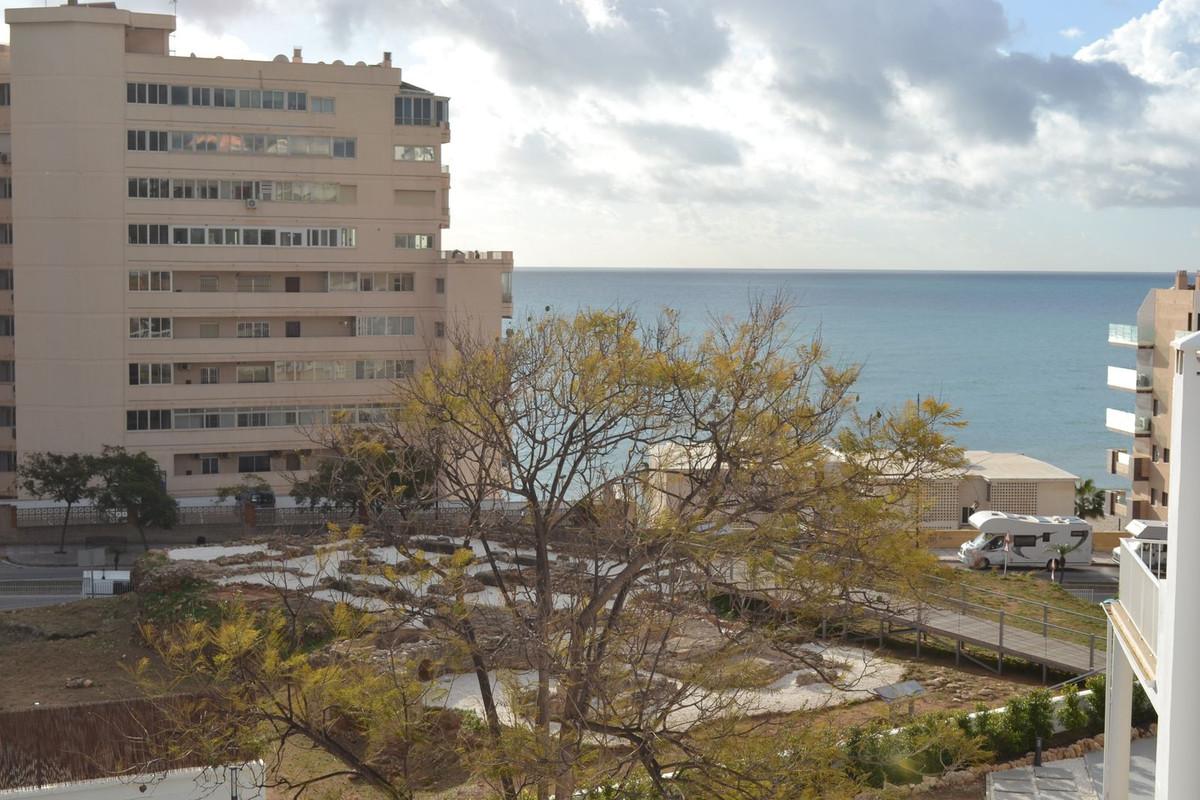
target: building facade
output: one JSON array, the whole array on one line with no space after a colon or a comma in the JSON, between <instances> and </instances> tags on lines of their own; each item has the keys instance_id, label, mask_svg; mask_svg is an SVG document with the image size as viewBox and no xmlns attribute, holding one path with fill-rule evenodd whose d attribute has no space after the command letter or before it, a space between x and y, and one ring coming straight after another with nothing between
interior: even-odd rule
<instances>
[{"instance_id":1,"label":"building facade","mask_svg":"<svg viewBox=\"0 0 1200 800\"><path fill-rule=\"evenodd\" d=\"M967 464L961 475L924 482L921 527L928 530L955 530L969 527L969 516L977 511L997 511L1007 513L1040 516L1070 516L1075 513L1074 496L1077 476L1048 463L1022 454L969 450L964 453Z\"/></svg>"},{"instance_id":2,"label":"building facade","mask_svg":"<svg viewBox=\"0 0 1200 800\"><path fill-rule=\"evenodd\" d=\"M1200 654L1200 585L1189 572L1191 563L1200 563L1200 493L1185 488L1194 484L1200 465L1200 334L1183 332L1172 343L1169 360L1173 399L1170 447L1176 452L1168 489L1173 498L1167 510L1167 541L1122 540L1118 597L1103 604L1109 621L1107 664L1103 800L1124 800L1130 796L1130 735L1134 680L1139 683L1158 714L1158 724L1154 763L1154 797L1158 800L1200 797L1200 762L1195 755L1200 736L1200 682L1195 681L1195 665Z\"/></svg>"},{"instance_id":3,"label":"building facade","mask_svg":"<svg viewBox=\"0 0 1200 800\"><path fill-rule=\"evenodd\" d=\"M1108 386L1134 395L1133 410L1107 408L1106 425L1110 431L1130 436L1127 447L1107 450L1106 472L1129 480L1129 488L1108 494L1108 513L1127 519L1166 520L1171 499L1169 484L1171 464L1171 401L1174 370L1172 342L1179 333L1200 329L1200 296L1195 278L1180 270L1171 288L1150 290L1139 308L1135 324L1113 324L1109 326L1109 344L1136 351L1135 368L1108 367Z\"/></svg>"},{"instance_id":4,"label":"building facade","mask_svg":"<svg viewBox=\"0 0 1200 800\"><path fill-rule=\"evenodd\" d=\"M285 489L289 474L303 474L320 455L311 432L332 418L369 419L387 405L391 384L443 349L448 326L467 326L479 336L498 336L511 311L511 252L442 250L442 234L449 224L449 175L441 154L449 139L449 100L404 82L387 53L380 64L305 63L299 51L264 62L170 54L174 16L68 3L62 7L7 10L11 44L0 56L0 329L0 425L12 429L11 441L0 441L0 493L13 493L15 464L29 451L96 452L108 444L149 452L161 463L173 494L204 496L252 471Z\"/></svg>"}]
</instances>

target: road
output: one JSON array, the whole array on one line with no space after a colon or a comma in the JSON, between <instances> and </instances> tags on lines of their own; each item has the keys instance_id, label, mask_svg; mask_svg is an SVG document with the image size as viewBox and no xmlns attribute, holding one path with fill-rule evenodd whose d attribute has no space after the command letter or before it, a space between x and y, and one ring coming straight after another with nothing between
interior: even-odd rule
<instances>
[{"instance_id":1,"label":"road","mask_svg":"<svg viewBox=\"0 0 1200 800\"><path fill-rule=\"evenodd\" d=\"M0 582L26 580L79 580L82 575L82 568L75 566L57 567L23 566L0 560ZM28 608L72 602L79 599L78 593L67 595L19 595L0 592L0 610Z\"/></svg>"}]
</instances>

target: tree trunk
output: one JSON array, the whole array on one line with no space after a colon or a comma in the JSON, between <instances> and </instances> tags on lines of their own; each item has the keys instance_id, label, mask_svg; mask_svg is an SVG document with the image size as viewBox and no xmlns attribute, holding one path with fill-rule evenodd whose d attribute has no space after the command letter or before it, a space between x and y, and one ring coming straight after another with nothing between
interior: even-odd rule
<instances>
[{"instance_id":1,"label":"tree trunk","mask_svg":"<svg viewBox=\"0 0 1200 800\"><path fill-rule=\"evenodd\" d=\"M494 744L498 747L501 743L503 732L499 718L494 694L490 682L487 666L478 649L473 627L468 619L463 626L463 632L471 650L471 657L479 688L489 734ZM500 772L502 794L505 800L516 800L517 794L511 771L506 767L501 767Z\"/></svg>"},{"instance_id":2,"label":"tree trunk","mask_svg":"<svg viewBox=\"0 0 1200 800\"><path fill-rule=\"evenodd\" d=\"M60 534L60 542L58 550L56 552L61 554L66 552L65 549L65 539L73 504L69 502L67 505L63 523Z\"/></svg>"}]
</instances>

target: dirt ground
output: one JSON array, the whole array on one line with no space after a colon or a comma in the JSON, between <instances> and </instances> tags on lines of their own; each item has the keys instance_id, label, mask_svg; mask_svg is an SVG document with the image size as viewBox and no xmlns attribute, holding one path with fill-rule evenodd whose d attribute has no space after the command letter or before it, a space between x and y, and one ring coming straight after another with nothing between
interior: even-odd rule
<instances>
[{"instance_id":1,"label":"dirt ground","mask_svg":"<svg viewBox=\"0 0 1200 800\"><path fill-rule=\"evenodd\" d=\"M0 684L0 711L25 709L35 705L59 706L140 696L140 692L125 670L143 657L152 657L153 653L139 643L134 626L136 600L132 594L114 597L90 599L63 605L0 612L0 675L7 676ZM69 689L64 686L70 678L85 678L94 681L90 688Z\"/></svg>"}]
</instances>

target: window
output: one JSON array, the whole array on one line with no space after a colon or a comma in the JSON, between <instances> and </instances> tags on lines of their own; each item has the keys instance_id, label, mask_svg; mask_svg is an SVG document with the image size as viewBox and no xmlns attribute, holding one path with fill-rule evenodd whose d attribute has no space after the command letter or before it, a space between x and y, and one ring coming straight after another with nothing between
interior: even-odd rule
<instances>
[{"instance_id":1,"label":"window","mask_svg":"<svg viewBox=\"0 0 1200 800\"><path fill-rule=\"evenodd\" d=\"M0 472L15 472L17 469L17 460L15 451L0 451Z\"/></svg>"},{"instance_id":2,"label":"window","mask_svg":"<svg viewBox=\"0 0 1200 800\"><path fill-rule=\"evenodd\" d=\"M285 293L299 293L301 290L301 281L300 276L285 276Z\"/></svg>"},{"instance_id":3,"label":"window","mask_svg":"<svg viewBox=\"0 0 1200 800\"><path fill-rule=\"evenodd\" d=\"M1169 493L1164 489L1161 494L1161 507L1168 507Z\"/></svg>"},{"instance_id":4,"label":"window","mask_svg":"<svg viewBox=\"0 0 1200 800\"><path fill-rule=\"evenodd\" d=\"M200 456L201 474L206 475L219 474L219 459L215 456Z\"/></svg>"},{"instance_id":5,"label":"window","mask_svg":"<svg viewBox=\"0 0 1200 800\"><path fill-rule=\"evenodd\" d=\"M12 223L4 223L0 225L0 245L8 245L13 244L14 238L14 231Z\"/></svg>"},{"instance_id":6,"label":"window","mask_svg":"<svg viewBox=\"0 0 1200 800\"><path fill-rule=\"evenodd\" d=\"M394 247L404 249L431 249L434 245L434 236L425 234L395 234L394 241Z\"/></svg>"},{"instance_id":7,"label":"window","mask_svg":"<svg viewBox=\"0 0 1200 800\"><path fill-rule=\"evenodd\" d=\"M501 297L502 303L508 304L512 303L512 272L502 272L500 276L501 280Z\"/></svg>"},{"instance_id":8,"label":"window","mask_svg":"<svg viewBox=\"0 0 1200 800\"><path fill-rule=\"evenodd\" d=\"M12 337L15 333L14 315L0 315L0 337Z\"/></svg>"},{"instance_id":9,"label":"window","mask_svg":"<svg viewBox=\"0 0 1200 800\"><path fill-rule=\"evenodd\" d=\"M235 108L237 104L237 90L220 88L213 88L213 107Z\"/></svg>"},{"instance_id":10,"label":"window","mask_svg":"<svg viewBox=\"0 0 1200 800\"><path fill-rule=\"evenodd\" d=\"M166 131L127 130L127 151L147 151L166 152L169 148L170 140Z\"/></svg>"},{"instance_id":11,"label":"window","mask_svg":"<svg viewBox=\"0 0 1200 800\"><path fill-rule=\"evenodd\" d=\"M129 363L129 385L133 386L148 385L167 385L173 383L173 363Z\"/></svg>"},{"instance_id":12,"label":"window","mask_svg":"<svg viewBox=\"0 0 1200 800\"><path fill-rule=\"evenodd\" d=\"M0 106L9 106L11 103L11 89L9 83L0 83Z\"/></svg>"},{"instance_id":13,"label":"window","mask_svg":"<svg viewBox=\"0 0 1200 800\"><path fill-rule=\"evenodd\" d=\"M1158 505L1158 490L1152 487L1150 490L1150 501L1152 505Z\"/></svg>"},{"instance_id":14,"label":"window","mask_svg":"<svg viewBox=\"0 0 1200 800\"><path fill-rule=\"evenodd\" d=\"M1164 463L1170 463L1170 449L1164 447L1162 453L1163 458L1162 459Z\"/></svg>"},{"instance_id":15,"label":"window","mask_svg":"<svg viewBox=\"0 0 1200 800\"><path fill-rule=\"evenodd\" d=\"M328 291L358 291L358 282L357 273L353 272L327 272Z\"/></svg>"},{"instance_id":16,"label":"window","mask_svg":"<svg viewBox=\"0 0 1200 800\"><path fill-rule=\"evenodd\" d=\"M263 292L270 291L272 284L271 275L267 274L242 274L237 277L237 290L240 292Z\"/></svg>"},{"instance_id":17,"label":"window","mask_svg":"<svg viewBox=\"0 0 1200 800\"><path fill-rule=\"evenodd\" d=\"M313 97L311 100L311 111L319 113L335 113L335 99L330 97Z\"/></svg>"},{"instance_id":18,"label":"window","mask_svg":"<svg viewBox=\"0 0 1200 800\"><path fill-rule=\"evenodd\" d=\"M434 326L435 338L444 338L445 334L445 325L443 321L435 321Z\"/></svg>"},{"instance_id":19,"label":"window","mask_svg":"<svg viewBox=\"0 0 1200 800\"><path fill-rule=\"evenodd\" d=\"M334 138L332 141L332 155L336 158L356 158L356 139L352 138Z\"/></svg>"},{"instance_id":20,"label":"window","mask_svg":"<svg viewBox=\"0 0 1200 800\"><path fill-rule=\"evenodd\" d=\"M128 229L128 243L132 245L164 245L169 243L168 230L169 226L164 224L129 224Z\"/></svg>"},{"instance_id":21,"label":"window","mask_svg":"<svg viewBox=\"0 0 1200 800\"><path fill-rule=\"evenodd\" d=\"M1159 449L1157 445L1152 445L1151 458L1152 462L1157 463L1159 460Z\"/></svg>"},{"instance_id":22,"label":"window","mask_svg":"<svg viewBox=\"0 0 1200 800\"><path fill-rule=\"evenodd\" d=\"M12 181L10 177L0 178L0 199L12 199Z\"/></svg>"},{"instance_id":23,"label":"window","mask_svg":"<svg viewBox=\"0 0 1200 800\"><path fill-rule=\"evenodd\" d=\"M0 269L0 290L13 290L13 270L10 268Z\"/></svg>"},{"instance_id":24,"label":"window","mask_svg":"<svg viewBox=\"0 0 1200 800\"><path fill-rule=\"evenodd\" d=\"M127 102L141 104L167 104L169 95L167 84L127 83Z\"/></svg>"},{"instance_id":25,"label":"window","mask_svg":"<svg viewBox=\"0 0 1200 800\"><path fill-rule=\"evenodd\" d=\"M172 319L156 317L138 317L129 319L129 338L172 338Z\"/></svg>"},{"instance_id":26,"label":"window","mask_svg":"<svg viewBox=\"0 0 1200 800\"><path fill-rule=\"evenodd\" d=\"M201 322L199 325L199 338L219 338L220 334L220 327L218 322Z\"/></svg>"},{"instance_id":27,"label":"window","mask_svg":"<svg viewBox=\"0 0 1200 800\"><path fill-rule=\"evenodd\" d=\"M265 321L257 321L253 322L237 322L237 338L268 338L270 335L270 323Z\"/></svg>"},{"instance_id":28,"label":"window","mask_svg":"<svg viewBox=\"0 0 1200 800\"><path fill-rule=\"evenodd\" d=\"M262 383L271 382L271 374L270 367L265 365L257 365L243 366L239 365L237 368L237 383Z\"/></svg>"},{"instance_id":29,"label":"window","mask_svg":"<svg viewBox=\"0 0 1200 800\"><path fill-rule=\"evenodd\" d=\"M219 289L219 276L215 275L200 275L198 278L198 291L205 292L217 292Z\"/></svg>"},{"instance_id":30,"label":"window","mask_svg":"<svg viewBox=\"0 0 1200 800\"><path fill-rule=\"evenodd\" d=\"M413 374L414 360L383 360L360 360L355 362L354 377L359 380L386 379L393 379L407 376Z\"/></svg>"},{"instance_id":31,"label":"window","mask_svg":"<svg viewBox=\"0 0 1200 800\"><path fill-rule=\"evenodd\" d=\"M290 338L297 338L301 336L301 321L285 321L285 337Z\"/></svg>"},{"instance_id":32,"label":"window","mask_svg":"<svg viewBox=\"0 0 1200 800\"><path fill-rule=\"evenodd\" d=\"M387 335L404 335L409 336L415 334L415 317L385 316L361 316L356 318L356 335L362 336Z\"/></svg>"},{"instance_id":33,"label":"window","mask_svg":"<svg viewBox=\"0 0 1200 800\"><path fill-rule=\"evenodd\" d=\"M433 99L429 97L396 97L394 108L394 122L398 125L433 125Z\"/></svg>"},{"instance_id":34,"label":"window","mask_svg":"<svg viewBox=\"0 0 1200 800\"><path fill-rule=\"evenodd\" d=\"M209 106L212 104L211 95L211 90L206 87L191 87L191 105L196 106Z\"/></svg>"},{"instance_id":35,"label":"window","mask_svg":"<svg viewBox=\"0 0 1200 800\"><path fill-rule=\"evenodd\" d=\"M128 178L128 197L133 198L142 198L165 199L171 196L170 180L165 178Z\"/></svg>"},{"instance_id":36,"label":"window","mask_svg":"<svg viewBox=\"0 0 1200 800\"><path fill-rule=\"evenodd\" d=\"M170 105L188 105L189 95L188 87L184 86L170 86Z\"/></svg>"},{"instance_id":37,"label":"window","mask_svg":"<svg viewBox=\"0 0 1200 800\"><path fill-rule=\"evenodd\" d=\"M238 473L261 472L270 471L271 467L269 455L263 454L255 454L251 455L238 455Z\"/></svg>"},{"instance_id":38,"label":"window","mask_svg":"<svg viewBox=\"0 0 1200 800\"><path fill-rule=\"evenodd\" d=\"M411 272L397 273L392 275L392 291L409 292L414 291L415 281L415 274Z\"/></svg>"},{"instance_id":39,"label":"window","mask_svg":"<svg viewBox=\"0 0 1200 800\"><path fill-rule=\"evenodd\" d=\"M200 368L200 384L220 384L220 368L217 366L204 366Z\"/></svg>"},{"instance_id":40,"label":"window","mask_svg":"<svg viewBox=\"0 0 1200 800\"><path fill-rule=\"evenodd\" d=\"M294 111L303 111L307 110L307 92L287 91L287 110Z\"/></svg>"},{"instance_id":41,"label":"window","mask_svg":"<svg viewBox=\"0 0 1200 800\"><path fill-rule=\"evenodd\" d=\"M126 431L170 430L172 426L171 421L172 411L167 409L159 410L131 410L127 412Z\"/></svg>"},{"instance_id":42,"label":"window","mask_svg":"<svg viewBox=\"0 0 1200 800\"><path fill-rule=\"evenodd\" d=\"M445 278L439 277L435 279L435 293L440 294L445 294Z\"/></svg>"},{"instance_id":43,"label":"window","mask_svg":"<svg viewBox=\"0 0 1200 800\"><path fill-rule=\"evenodd\" d=\"M172 273L168 271L140 270L131 270L128 274L128 287L130 291L143 291L170 292L172 288Z\"/></svg>"},{"instance_id":44,"label":"window","mask_svg":"<svg viewBox=\"0 0 1200 800\"><path fill-rule=\"evenodd\" d=\"M0 427L7 428L11 428L16 426L16 410L14 406L0 406Z\"/></svg>"},{"instance_id":45,"label":"window","mask_svg":"<svg viewBox=\"0 0 1200 800\"><path fill-rule=\"evenodd\" d=\"M432 146L416 146L394 145L394 160L401 161L413 161L432 162L436 161L436 148Z\"/></svg>"},{"instance_id":46,"label":"window","mask_svg":"<svg viewBox=\"0 0 1200 800\"><path fill-rule=\"evenodd\" d=\"M15 362L11 360L0 361L0 383L15 383Z\"/></svg>"}]
</instances>

